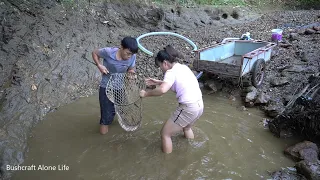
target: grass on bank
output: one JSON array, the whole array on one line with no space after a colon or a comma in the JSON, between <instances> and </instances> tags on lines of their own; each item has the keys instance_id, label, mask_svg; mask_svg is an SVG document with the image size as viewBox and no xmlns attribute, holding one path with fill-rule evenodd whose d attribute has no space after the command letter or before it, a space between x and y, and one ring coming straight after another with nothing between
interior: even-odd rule
<instances>
[{"instance_id":1,"label":"grass on bank","mask_svg":"<svg viewBox=\"0 0 320 180\"><path fill-rule=\"evenodd\" d=\"M297 9L320 9L320 0L154 0L154 2L165 4L173 4L171 3L182 5L191 5L189 4L198 5L211 5L218 6L222 5L243 6L254 6L262 8L267 5L268 6L282 6Z\"/></svg>"},{"instance_id":2,"label":"grass on bank","mask_svg":"<svg viewBox=\"0 0 320 180\"><path fill-rule=\"evenodd\" d=\"M320 9L320 0L58 0L56 1L67 7L78 7L82 4L90 4L98 2L114 3L118 2L144 4L153 4L151 3L162 4L172 5L189 6L205 5L220 6L254 6L260 8L267 6L282 6L291 8L296 9Z\"/></svg>"},{"instance_id":3,"label":"grass on bank","mask_svg":"<svg viewBox=\"0 0 320 180\"><path fill-rule=\"evenodd\" d=\"M245 0L177 0L173 1L167 0L155 0L155 2L163 4L172 4L172 2L176 4L182 5L213 5L215 6L224 5L243 6L247 4L246 3Z\"/></svg>"}]
</instances>

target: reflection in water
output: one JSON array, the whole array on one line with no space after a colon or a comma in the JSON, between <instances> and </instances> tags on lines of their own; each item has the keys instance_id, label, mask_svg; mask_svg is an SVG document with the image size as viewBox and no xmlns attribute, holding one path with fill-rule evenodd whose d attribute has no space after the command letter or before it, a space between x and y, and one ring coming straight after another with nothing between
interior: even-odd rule
<instances>
[{"instance_id":1,"label":"reflection in water","mask_svg":"<svg viewBox=\"0 0 320 180\"><path fill-rule=\"evenodd\" d=\"M17 171L14 176L14 180L24 179L28 180L43 179L51 180L62 179L86 179L90 180L121 179L245 179L268 179L267 170L271 171L294 165L292 161L283 156L283 149L292 143L287 140L279 139L275 137L260 124L263 117L262 112L252 109L248 111L242 111L238 102L231 104L229 100L221 94L210 95L204 95L204 102L205 106L204 113L193 129L195 136L194 140L186 140L181 133L173 137L173 153L168 155L161 152L160 132L163 122L169 118L170 114L176 106L174 94L167 94L161 97L143 99L143 123L139 130L132 132L124 132L116 121L111 125L109 133L103 136L99 134L99 106L97 96L81 99L76 103L65 106L49 115L35 128L29 141L30 150L23 165L49 165L53 166L64 165L68 166L70 170L40 171Z\"/></svg>"}]
</instances>

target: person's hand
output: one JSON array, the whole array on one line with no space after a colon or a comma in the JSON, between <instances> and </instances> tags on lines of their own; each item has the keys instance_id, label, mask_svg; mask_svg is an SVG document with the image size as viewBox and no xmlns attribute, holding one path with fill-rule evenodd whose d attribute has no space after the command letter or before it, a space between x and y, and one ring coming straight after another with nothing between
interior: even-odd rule
<instances>
[{"instance_id":1,"label":"person's hand","mask_svg":"<svg viewBox=\"0 0 320 180\"><path fill-rule=\"evenodd\" d=\"M155 79L151 78L149 78L145 79L145 81L147 86L157 85L161 84L162 81L160 80Z\"/></svg>"},{"instance_id":2,"label":"person's hand","mask_svg":"<svg viewBox=\"0 0 320 180\"><path fill-rule=\"evenodd\" d=\"M130 72L128 72L128 76L127 76L129 80L133 80L137 79L137 77L136 73Z\"/></svg>"},{"instance_id":3,"label":"person's hand","mask_svg":"<svg viewBox=\"0 0 320 180\"><path fill-rule=\"evenodd\" d=\"M99 69L101 73L108 74L109 72L105 66L100 64L98 65L98 69Z\"/></svg>"},{"instance_id":4,"label":"person's hand","mask_svg":"<svg viewBox=\"0 0 320 180\"><path fill-rule=\"evenodd\" d=\"M141 90L140 93L140 97L142 98L146 97L146 91L145 90Z\"/></svg>"}]
</instances>

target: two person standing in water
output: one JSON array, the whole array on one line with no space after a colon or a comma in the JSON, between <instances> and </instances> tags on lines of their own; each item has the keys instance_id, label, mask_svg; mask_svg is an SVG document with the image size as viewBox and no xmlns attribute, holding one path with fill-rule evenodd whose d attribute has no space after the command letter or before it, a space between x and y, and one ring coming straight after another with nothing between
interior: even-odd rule
<instances>
[{"instance_id":1,"label":"two person standing in water","mask_svg":"<svg viewBox=\"0 0 320 180\"><path fill-rule=\"evenodd\" d=\"M180 131L183 131L186 138L194 139L192 127L202 114L203 112L203 105L202 94L197 80L195 76L188 66L178 63L176 58L183 58L178 51L174 49L170 44L162 50L158 52L155 61L155 65L159 67L164 73L164 80L159 80L148 78L146 80L146 85L158 85L154 90L141 90L140 95L142 98L154 96L159 96L169 91L169 88L176 93L176 97L179 105L162 127L161 133L162 149L164 153L172 153L172 143L171 136ZM102 75L102 79L100 84L99 97L101 118L100 119L100 133L105 134L109 131L109 126L113 121L115 114L114 104L110 101L106 95L106 87L110 77L110 73L124 73L128 72L133 73L135 72L136 53L138 52L138 45L136 39L131 37L125 37L121 42L120 48L114 47L109 47L93 50L92 55L93 59ZM103 58L103 63L100 62L99 58Z\"/></svg>"}]
</instances>

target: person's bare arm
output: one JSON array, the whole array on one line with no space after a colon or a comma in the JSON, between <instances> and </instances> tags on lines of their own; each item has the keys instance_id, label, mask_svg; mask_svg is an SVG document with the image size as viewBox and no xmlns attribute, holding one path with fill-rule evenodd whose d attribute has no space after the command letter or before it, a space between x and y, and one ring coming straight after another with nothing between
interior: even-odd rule
<instances>
[{"instance_id":1,"label":"person's bare arm","mask_svg":"<svg viewBox=\"0 0 320 180\"><path fill-rule=\"evenodd\" d=\"M105 66L100 62L100 56L98 54L98 49L95 49L92 53L92 57L95 63L100 71L100 72L105 74L109 73L109 72Z\"/></svg>"},{"instance_id":2,"label":"person's bare arm","mask_svg":"<svg viewBox=\"0 0 320 180\"><path fill-rule=\"evenodd\" d=\"M151 78L148 78L146 79L145 80L147 86L157 85L161 85L164 81Z\"/></svg>"},{"instance_id":3,"label":"person's bare arm","mask_svg":"<svg viewBox=\"0 0 320 180\"><path fill-rule=\"evenodd\" d=\"M141 90L140 95L140 97L158 96L159 96L165 93L171 88L172 84L170 84L166 82L162 82L161 85L152 90L147 91L143 90Z\"/></svg>"}]
</instances>

